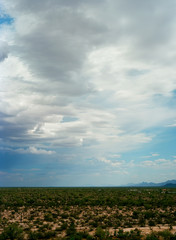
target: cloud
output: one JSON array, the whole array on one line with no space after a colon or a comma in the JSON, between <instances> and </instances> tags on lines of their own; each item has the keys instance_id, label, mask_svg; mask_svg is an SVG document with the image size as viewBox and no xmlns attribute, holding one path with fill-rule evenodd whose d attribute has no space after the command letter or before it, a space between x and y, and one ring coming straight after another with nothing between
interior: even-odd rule
<instances>
[{"instance_id":1,"label":"cloud","mask_svg":"<svg viewBox=\"0 0 176 240\"><path fill-rule=\"evenodd\" d=\"M9 52L8 48L8 44L5 42L0 40L0 62L4 61L8 56L8 52Z\"/></svg>"},{"instance_id":2,"label":"cloud","mask_svg":"<svg viewBox=\"0 0 176 240\"><path fill-rule=\"evenodd\" d=\"M124 161L113 161L108 159L104 157L100 157L98 160L101 162L106 163L104 164L108 164L114 167L119 167L123 165L124 163Z\"/></svg>"},{"instance_id":3,"label":"cloud","mask_svg":"<svg viewBox=\"0 0 176 240\"><path fill-rule=\"evenodd\" d=\"M159 158L161 159L157 159L153 161L151 160L142 161L140 165L142 167L148 167L163 168L171 168L175 167L175 160L171 160L163 158Z\"/></svg>"},{"instance_id":4,"label":"cloud","mask_svg":"<svg viewBox=\"0 0 176 240\"><path fill-rule=\"evenodd\" d=\"M45 0L41 1L15 0L2 0L5 11L15 20L11 26L4 26L0 31L0 70L1 74L0 81L1 88L0 93L1 100L0 105L0 132L4 148L17 149L18 153L25 154L34 154L59 155L61 159L67 150L70 155L79 156L79 160L73 159L80 163L85 157L85 152L91 159L98 159L100 151L105 158L100 159L102 163L119 166L121 161L114 161L116 157L119 160L122 153L141 148L150 143L154 142L158 133L157 129L162 129L176 120L175 99L176 80L175 59L175 36L176 21L174 1L169 0L166 4L165 0L147 1L134 0L133 2L124 0L82 1ZM150 161L144 161L145 165L157 165L162 163ZM157 153L152 153L149 158L158 157Z\"/></svg>"},{"instance_id":5,"label":"cloud","mask_svg":"<svg viewBox=\"0 0 176 240\"><path fill-rule=\"evenodd\" d=\"M161 154L155 153L150 154L152 155L143 156L140 158L148 158L157 157Z\"/></svg>"},{"instance_id":6,"label":"cloud","mask_svg":"<svg viewBox=\"0 0 176 240\"><path fill-rule=\"evenodd\" d=\"M46 155L50 155L55 153L55 151L47 150L39 148L38 148L31 146L25 149L23 148L18 148L14 149L14 148L1 147L0 150L3 151L7 151L14 152L22 154L37 154Z\"/></svg>"},{"instance_id":7,"label":"cloud","mask_svg":"<svg viewBox=\"0 0 176 240\"><path fill-rule=\"evenodd\" d=\"M20 153L26 153L37 154L41 154L50 155L56 153L53 151L42 149L38 149L34 147L30 147L27 149L18 149L17 151Z\"/></svg>"},{"instance_id":8,"label":"cloud","mask_svg":"<svg viewBox=\"0 0 176 240\"><path fill-rule=\"evenodd\" d=\"M6 174L6 172L0 171L0 176L2 176Z\"/></svg>"},{"instance_id":9,"label":"cloud","mask_svg":"<svg viewBox=\"0 0 176 240\"><path fill-rule=\"evenodd\" d=\"M28 172L33 171L31 172L35 171L33 172L38 171L40 171L42 169L36 168L33 168L29 169L13 169L14 172L26 172L26 171Z\"/></svg>"},{"instance_id":10,"label":"cloud","mask_svg":"<svg viewBox=\"0 0 176 240\"><path fill-rule=\"evenodd\" d=\"M158 153L154 153L153 152L152 157L156 157L160 155Z\"/></svg>"},{"instance_id":11,"label":"cloud","mask_svg":"<svg viewBox=\"0 0 176 240\"><path fill-rule=\"evenodd\" d=\"M114 154L110 156L113 158L121 158L121 155L119 154Z\"/></svg>"},{"instance_id":12,"label":"cloud","mask_svg":"<svg viewBox=\"0 0 176 240\"><path fill-rule=\"evenodd\" d=\"M167 127L176 127L176 123L171 124L167 125Z\"/></svg>"}]
</instances>

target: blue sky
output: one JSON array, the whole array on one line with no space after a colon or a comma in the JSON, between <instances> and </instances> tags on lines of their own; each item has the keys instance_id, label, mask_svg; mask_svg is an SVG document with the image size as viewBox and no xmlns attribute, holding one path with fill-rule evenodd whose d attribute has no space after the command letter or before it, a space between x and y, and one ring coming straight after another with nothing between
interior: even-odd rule
<instances>
[{"instance_id":1,"label":"blue sky","mask_svg":"<svg viewBox=\"0 0 176 240\"><path fill-rule=\"evenodd\" d=\"M1 16L0 19L0 26L1 24L5 25L3 24L9 24L7 25L12 24L13 20L12 18L11 18L7 15L3 16Z\"/></svg>"},{"instance_id":2,"label":"blue sky","mask_svg":"<svg viewBox=\"0 0 176 240\"><path fill-rule=\"evenodd\" d=\"M176 18L175 13L176 5L174 0L141 0L122 0L84 1L76 0L72 1L54 0L0 0L0 149L0 186L115 186L146 181L160 182L176 178L176 64Z\"/></svg>"}]
</instances>

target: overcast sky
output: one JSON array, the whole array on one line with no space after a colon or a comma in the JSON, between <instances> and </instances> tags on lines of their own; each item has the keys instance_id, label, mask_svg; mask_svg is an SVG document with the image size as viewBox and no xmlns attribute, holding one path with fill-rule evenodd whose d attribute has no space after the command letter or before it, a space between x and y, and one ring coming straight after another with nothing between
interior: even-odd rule
<instances>
[{"instance_id":1,"label":"overcast sky","mask_svg":"<svg viewBox=\"0 0 176 240\"><path fill-rule=\"evenodd\" d=\"M122 185L131 182L151 181L158 182L176 178L176 0L43 0L0 0L0 186L57 186Z\"/></svg>"}]
</instances>

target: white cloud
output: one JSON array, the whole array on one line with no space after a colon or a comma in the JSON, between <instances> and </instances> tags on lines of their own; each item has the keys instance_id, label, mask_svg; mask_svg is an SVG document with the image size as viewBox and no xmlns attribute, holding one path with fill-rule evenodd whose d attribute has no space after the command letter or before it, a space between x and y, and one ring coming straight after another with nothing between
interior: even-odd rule
<instances>
[{"instance_id":1,"label":"white cloud","mask_svg":"<svg viewBox=\"0 0 176 240\"><path fill-rule=\"evenodd\" d=\"M176 164L175 160L171 160L163 158L159 158L161 159L152 160L154 161L150 160L142 161L140 165L142 167L146 167L144 166L148 167L163 168L171 168L175 167L175 162Z\"/></svg>"},{"instance_id":2,"label":"white cloud","mask_svg":"<svg viewBox=\"0 0 176 240\"><path fill-rule=\"evenodd\" d=\"M15 152L23 154L39 154L50 155L55 153L55 151L47 150L42 148L38 148L31 146L30 147L23 149L25 148L18 148L14 149L14 148L1 147L0 150L7 151Z\"/></svg>"},{"instance_id":3,"label":"white cloud","mask_svg":"<svg viewBox=\"0 0 176 240\"><path fill-rule=\"evenodd\" d=\"M50 155L56 153L53 151L42 149L38 149L35 147L30 147L27 149L17 149L16 151L20 153L26 153L35 154L39 154Z\"/></svg>"},{"instance_id":4,"label":"white cloud","mask_svg":"<svg viewBox=\"0 0 176 240\"><path fill-rule=\"evenodd\" d=\"M159 163L164 164L170 162L166 159L163 158L155 160L155 162L161 164Z\"/></svg>"},{"instance_id":5,"label":"white cloud","mask_svg":"<svg viewBox=\"0 0 176 240\"><path fill-rule=\"evenodd\" d=\"M113 161L108 159L104 157L99 157L98 161L99 159L99 161L104 163L107 164L108 164L113 167L119 167L123 165L124 163L124 161L120 160L122 161Z\"/></svg>"},{"instance_id":6,"label":"white cloud","mask_svg":"<svg viewBox=\"0 0 176 240\"><path fill-rule=\"evenodd\" d=\"M140 147L153 140L155 133L146 134L147 129L165 126L176 118L176 110L169 103L173 96L176 88L175 73L175 57L173 53L175 46L175 14L173 2L155 1L140 2L136 0L132 3L128 1L76 1L71 2L48 0L39 1L15 0L2 1L7 11L14 19L13 29L9 27L2 31L4 37L0 41L0 72L1 96L0 110L2 114L2 125L0 131L4 137L4 141L7 146L15 146L21 153L44 154L51 154L63 147L82 148L90 149L90 154L97 156L99 151L103 153L108 152L126 152ZM114 162L105 158L103 163L119 165L120 161ZM52 147L53 151L45 150L46 143ZM153 153L150 157L158 157L157 153ZM149 161L144 163L152 166L153 162ZM40 148L36 145L40 141ZM120 158L119 154L113 157Z\"/></svg>"},{"instance_id":7,"label":"white cloud","mask_svg":"<svg viewBox=\"0 0 176 240\"><path fill-rule=\"evenodd\" d=\"M167 127L176 127L176 123L171 124L167 125Z\"/></svg>"},{"instance_id":8,"label":"white cloud","mask_svg":"<svg viewBox=\"0 0 176 240\"><path fill-rule=\"evenodd\" d=\"M152 161L146 160L148 161L143 161L142 163L142 167L144 165L145 166L149 166L149 167L157 165L156 164L156 163Z\"/></svg>"},{"instance_id":9,"label":"white cloud","mask_svg":"<svg viewBox=\"0 0 176 240\"><path fill-rule=\"evenodd\" d=\"M154 153L153 152L152 157L156 157L160 155L158 153Z\"/></svg>"},{"instance_id":10,"label":"white cloud","mask_svg":"<svg viewBox=\"0 0 176 240\"><path fill-rule=\"evenodd\" d=\"M140 158L150 158L157 157L161 154L155 153L150 154L152 155L143 156Z\"/></svg>"}]
</instances>

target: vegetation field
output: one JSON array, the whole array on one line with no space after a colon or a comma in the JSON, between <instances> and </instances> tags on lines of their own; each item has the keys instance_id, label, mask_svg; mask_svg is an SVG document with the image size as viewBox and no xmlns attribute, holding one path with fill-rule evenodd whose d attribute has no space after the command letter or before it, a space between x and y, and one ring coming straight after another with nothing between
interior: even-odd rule
<instances>
[{"instance_id":1,"label":"vegetation field","mask_svg":"<svg viewBox=\"0 0 176 240\"><path fill-rule=\"evenodd\" d=\"M149 240L176 239L176 189L148 188L102 188L98 187L96 188L0 188L0 240L9 239L73 239L127 239L135 240L140 239Z\"/></svg>"}]
</instances>

